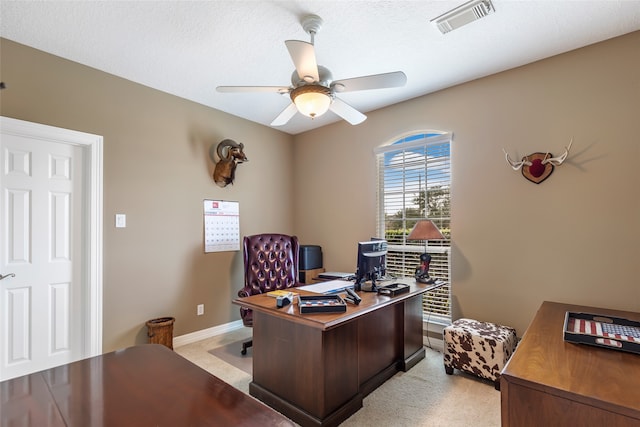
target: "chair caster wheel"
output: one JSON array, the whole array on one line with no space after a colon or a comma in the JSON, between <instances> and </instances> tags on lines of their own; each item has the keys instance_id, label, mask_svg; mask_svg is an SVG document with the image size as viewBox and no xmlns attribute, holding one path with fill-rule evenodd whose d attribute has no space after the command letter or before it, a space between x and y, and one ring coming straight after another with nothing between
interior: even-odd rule
<instances>
[{"instance_id":1,"label":"chair caster wheel","mask_svg":"<svg viewBox=\"0 0 640 427\"><path fill-rule=\"evenodd\" d=\"M242 349L241 352L242 355L246 355L247 354L247 350L246 349Z\"/></svg>"}]
</instances>

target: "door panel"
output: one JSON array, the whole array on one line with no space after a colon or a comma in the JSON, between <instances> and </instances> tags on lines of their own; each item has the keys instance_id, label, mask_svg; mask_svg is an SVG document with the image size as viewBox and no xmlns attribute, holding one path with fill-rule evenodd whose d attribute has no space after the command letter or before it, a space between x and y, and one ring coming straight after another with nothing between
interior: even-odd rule
<instances>
[{"instance_id":1,"label":"door panel","mask_svg":"<svg viewBox=\"0 0 640 427\"><path fill-rule=\"evenodd\" d=\"M1 206L0 242L4 241L0 250L0 275L15 274L0 281L0 380L10 378L77 360L85 356L85 344L84 327L86 311L83 307L89 288L83 266L87 240L83 238L86 210L83 200L84 152L81 146L19 135L3 135L0 146L2 175L0 176Z\"/></svg>"},{"instance_id":2,"label":"door panel","mask_svg":"<svg viewBox=\"0 0 640 427\"><path fill-rule=\"evenodd\" d=\"M27 287L17 287L7 291L7 307L8 320L7 329L13 333L7 337L8 343L7 347L8 359L7 364L16 364L29 361L30 356L30 349L29 332L31 328L30 315L30 311L29 307L31 298L30 293L31 289Z\"/></svg>"},{"instance_id":3,"label":"door panel","mask_svg":"<svg viewBox=\"0 0 640 427\"><path fill-rule=\"evenodd\" d=\"M30 241L29 234L30 228L29 224L30 220L29 214L31 210L30 205L30 191L15 189L7 189L7 227L8 255L7 264L26 263L30 262Z\"/></svg>"}]
</instances>

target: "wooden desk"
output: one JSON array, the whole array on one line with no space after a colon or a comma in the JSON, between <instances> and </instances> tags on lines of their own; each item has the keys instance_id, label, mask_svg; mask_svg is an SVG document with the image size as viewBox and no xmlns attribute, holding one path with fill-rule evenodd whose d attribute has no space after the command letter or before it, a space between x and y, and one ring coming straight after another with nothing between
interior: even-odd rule
<instances>
[{"instance_id":1,"label":"wooden desk","mask_svg":"<svg viewBox=\"0 0 640 427\"><path fill-rule=\"evenodd\" d=\"M275 307L275 299L264 295L239 298L233 302L252 309L254 318L253 335L253 380L250 384L250 394L271 406L303 426L336 426L361 408L364 397L400 370L406 371L425 357L422 328L422 294L438 286L417 285L412 280L410 292L393 297L361 292L362 302L357 306L348 304L346 313L317 313L300 315L297 303L281 309ZM311 294L304 291L296 291L301 295Z\"/></svg>"},{"instance_id":2,"label":"wooden desk","mask_svg":"<svg viewBox=\"0 0 640 427\"><path fill-rule=\"evenodd\" d=\"M162 345L149 344L125 349L9 380L0 383L0 425L41 426L117 427L128 426L257 426L295 426L292 422L276 412L200 368Z\"/></svg>"},{"instance_id":3,"label":"wooden desk","mask_svg":"<svg viewBox=\"0 0 640 427\"><path fill-rule=\"evenodd\" d=\"M502 372L501 383L502 426L508 427L519 426L630 426L638 427L640 423L640 355L580 344L570 343L562 340L565 311L595 313L621 317L640 321L640 313L636 313L548 302L544 301L513 355Z\"/></svg>"}]
</instances>

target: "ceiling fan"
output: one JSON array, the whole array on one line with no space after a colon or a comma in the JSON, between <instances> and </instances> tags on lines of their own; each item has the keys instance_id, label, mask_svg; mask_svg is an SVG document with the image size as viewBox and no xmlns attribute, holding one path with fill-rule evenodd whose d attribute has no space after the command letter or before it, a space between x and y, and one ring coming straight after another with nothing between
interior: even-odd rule
<instances>
[{"instance_id":1,"label":"ceiling fan","mask_svg":"<svg viewBox=\"0 0 640 427\"><path fill-rule=\"evenodd\" d=\"M327 68L317 65L314 44L314 38L323 22L319 16L309 15L302 19L302 28L311 36L311 42L292 40L285 41L286 46L293 61L295 68L291 78L291 86L217 86L217 92L272 92L290 96L292 103L273 120L272 126L283 126L298 112L312 118L318 117L330 110L353 125L359 124L365 120L366 116L336 96L336 93L364 90L399 87L404 86L406 82L406 75L400 71L386 73L333 81L333 76Z\"/></svg>"}]
</instances>

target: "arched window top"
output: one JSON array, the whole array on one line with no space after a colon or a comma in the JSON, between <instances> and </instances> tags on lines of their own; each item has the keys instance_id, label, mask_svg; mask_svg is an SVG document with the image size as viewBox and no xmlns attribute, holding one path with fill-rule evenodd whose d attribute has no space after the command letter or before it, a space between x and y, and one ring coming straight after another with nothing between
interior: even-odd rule
<instances>
[{"instance_id":1,"label":"arched window top","mask_svg":"<svg viewBox=\"0 0 640 427\"><path fill-rule=\"evenodd\" d=\"M433 130L426 131L418 131L410 133L400 137L395 138L388 143L382 145L374 150L375 154L379 154L404 148L404 149L421 146L427 144L447 142L451 142L452 138L452 134L448 132Z\"/></svg>"}]
</instances>

